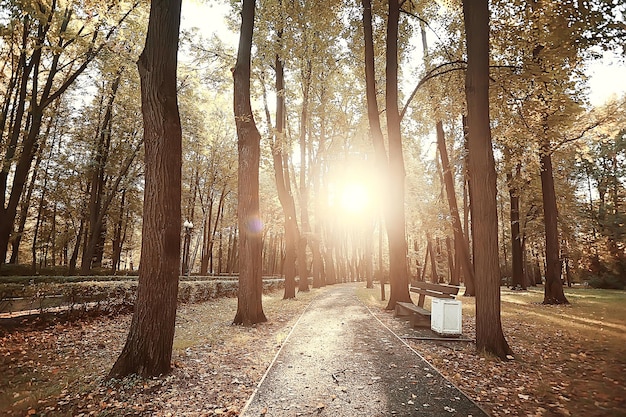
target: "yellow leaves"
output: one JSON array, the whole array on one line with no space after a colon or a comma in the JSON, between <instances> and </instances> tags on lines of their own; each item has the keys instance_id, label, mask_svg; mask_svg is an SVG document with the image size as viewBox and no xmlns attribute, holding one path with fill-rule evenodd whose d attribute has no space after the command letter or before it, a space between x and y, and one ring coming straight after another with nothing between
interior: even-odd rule
<instances>
[{"instance_id":1,"label":"yellow leaves","mask_svg":"<svg viewBox=\"0 0 626 417\"><path fill-rule=\"evenodd\" d=\"M453 10L459 10L461 7L461 1L459 0L435 0L438 5L443 9L439 12L443 14L448 13Z\"/></svg>"}]
</instances>

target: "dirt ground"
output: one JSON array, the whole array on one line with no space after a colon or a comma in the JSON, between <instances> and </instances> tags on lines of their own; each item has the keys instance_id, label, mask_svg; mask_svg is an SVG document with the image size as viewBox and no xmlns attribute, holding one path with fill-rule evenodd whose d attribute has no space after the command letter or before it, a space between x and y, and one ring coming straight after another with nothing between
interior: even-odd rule
<instances>
[{"instance_id":1,"label":"dirt ground","mask_svg":"<svg viewBox=\"0 0 626 417\"><path fill-rule=\"evenodd\" d=\"M236 299L220 299L200 304L179 306L173 361L175 367L169 376L148 380L129 378L115 383L102 381L122 348L130 321L130 314L113 317L102 317L79 322L28 326L15 331L0 330L0 415L5 416L235 416L239 414L296 321L315 296L329 290L324 288L298 294L295 300L281 300L282 293L265 296L263 303L269 322L250 328L231 326L236 308ZM522 301L526 294L506 294L503 298L503 325L507 339L516 353L516 360L505 363L476 353L473 343L457 342L436 343L406 339L417 351L472 399L494 416L626 416L626 327L619 306L624 303L622 297L604 313L581 311L585 303L574 301L572 306L548 307ZM406 322L395 319L379 300L380 288L366 290L363 283L354 284L358 296L377 317L402 337L414 334ZM463 337L473 338L473 299L463 299Z\"/></svg>"}]
</instances>

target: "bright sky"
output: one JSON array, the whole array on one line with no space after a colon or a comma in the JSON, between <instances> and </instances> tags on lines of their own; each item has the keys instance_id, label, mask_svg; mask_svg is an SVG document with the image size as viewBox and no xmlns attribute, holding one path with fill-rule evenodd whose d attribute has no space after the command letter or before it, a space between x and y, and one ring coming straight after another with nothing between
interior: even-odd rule
<instances>
[{"instance_id":1,"label":"bright sky","mask_svg":"<svg viewBox=\"0 0 626 417\"><path fill-rule=\"evenodd\" d=\"M618 97L626 93L626 65L623 61L621 64L615 56L605 56L602 60L595 62L589 66L589 76L590 74L589 87L590 92L589 96L591 104L595 106L604 104L615 93Z\"/></svg>"},{"instance_id":2,"label":"bright sky","mask_svg":"<svg viewBox=\"0 0 626 417\"><path fill-rule=\"evenodd\" d=\"M204 36L208 38L212 33L216 33L223 41L231 43L234 47L238 41L238 35L229 30L225 22L225 16L228 14L230 6L223 1L208 0L185 0L182 4L182 16L181 27L184 29L190 29L196 27L200 29Z\"/></svg>"}]
</instances>

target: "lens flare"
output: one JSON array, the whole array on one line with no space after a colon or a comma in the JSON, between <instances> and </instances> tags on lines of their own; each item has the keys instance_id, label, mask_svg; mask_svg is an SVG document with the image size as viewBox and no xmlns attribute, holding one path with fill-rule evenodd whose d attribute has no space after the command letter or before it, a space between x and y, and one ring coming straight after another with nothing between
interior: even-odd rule
<instances>
[{"instance_id":1,"label":"lens flare","mask_svg":"<svg viewBox=\"0 0 626 417\"><path fill-rule=\"evenodd\" d=\"M259 234L262 232L263 228L263 224L261 220L258 216L252 216L247 219L246 223L246 227L248 232L254 234Z\"/></svg>"},{"instance_id":2,"label":"lens flare","mask_svg":"<svg viewBox=\"0 0 626 417\"><path fill-rule=\"evenodd\" d=\"M359 213L364 211L370 204L370 192L365 184L359 182L347 183L342 191L341 200L341 205L344 210L351 213Z\"/></svg>"}]
</instances>

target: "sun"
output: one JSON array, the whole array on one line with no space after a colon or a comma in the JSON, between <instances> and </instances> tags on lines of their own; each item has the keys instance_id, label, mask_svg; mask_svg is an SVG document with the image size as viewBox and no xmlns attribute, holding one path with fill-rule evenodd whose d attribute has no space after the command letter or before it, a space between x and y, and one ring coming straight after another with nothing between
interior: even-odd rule
<instances>
[{"instance_id":1,"label":"sun","mask_svg":"<svg viewBox=\"0 0 626 417\"><path fill-rule=\"evenodd\" d=\"M346 212L355 214L364 212L370 205L371 199L369 187L362 183L358 182L350 182L344 185L341 195L341 206Z\"/></svg>"}]
</instances>

